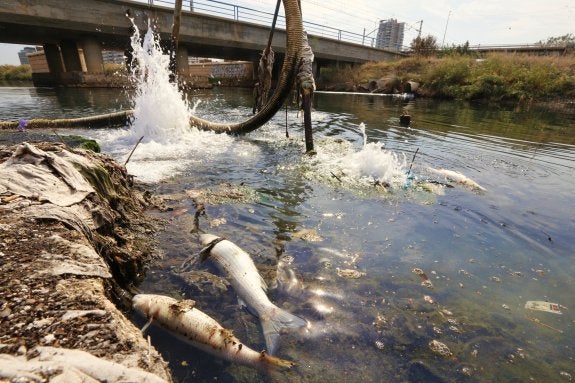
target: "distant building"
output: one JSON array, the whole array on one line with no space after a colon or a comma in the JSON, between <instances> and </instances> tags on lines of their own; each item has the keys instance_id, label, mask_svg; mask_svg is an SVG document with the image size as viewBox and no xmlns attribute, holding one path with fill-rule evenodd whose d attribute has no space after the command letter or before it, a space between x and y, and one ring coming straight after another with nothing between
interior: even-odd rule
<instances>
[{"instance_id":1,"label":"distant building","mask_svg":"<svg viewBox=\"0 0 575 383\"><path fill-rule=\"evenodd\" d=\"M36 52L36 48L34 47L25 47L18 52L19 60L21 65L29 64L29 60L28 59L27 54Z\"/></svg>"},{"instance_id":2,"label":"distant building","mask_svg":"<svg viewBox=\"0 0 575 383\"><path fill-rule=\"evenodd\" d=\"M404 31L405 23L398 23L396 19L391 19L387 20L381 20L380 22L378 31L376 39L376 48L385 49L396 51L400 51L403 45Z\"/></svg>"}]
</instances>

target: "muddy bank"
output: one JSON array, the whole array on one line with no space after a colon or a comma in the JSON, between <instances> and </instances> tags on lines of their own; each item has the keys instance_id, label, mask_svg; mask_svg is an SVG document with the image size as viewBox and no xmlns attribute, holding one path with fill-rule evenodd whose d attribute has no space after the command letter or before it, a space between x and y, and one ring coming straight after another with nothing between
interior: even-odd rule
<instances>
[{"instance_id":1,"label":"muddy bank","mask_svg":"<svg viewBox=\"0 0 575 383\"><path fill-rule=\"evenodd\" d=\"M0 147L0 382L19 378L34 382L57 381L73 382L104 381L172 382L166 363L119 308L127 311L131 288L143 277L146 262L155 256L151 236L158 226L142 213L154 204L144 191L133 185L125 169L107 156L80 149L72 149L60 143L22 144Z\"/></svg>"}]
</instances>

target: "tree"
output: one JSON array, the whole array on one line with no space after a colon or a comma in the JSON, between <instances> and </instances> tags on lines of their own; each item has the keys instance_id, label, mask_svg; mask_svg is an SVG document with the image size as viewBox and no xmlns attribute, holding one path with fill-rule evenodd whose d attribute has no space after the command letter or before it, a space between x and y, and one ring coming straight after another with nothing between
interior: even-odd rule
<instances>
[{"instance_id":1,"label":"tree","mask_svg":"<svg viewBox=\"0 0 575 383\"><path fill-rule=\"evenodd\" d=\"M556 37L550 37L545 41L542 40L536 43L538 44L546 46L558 46L573 45L575 42L575 35L570 33L564 35Z\"/></svg>"},{"instance_id":2,"label":"tree","mask_svg":"<svg viewBox=\"0 0 575 383\"><path fill-rule=\"evenodd\" d=\"M429 56L433 54L437 51L438 47L437 40L434 36L428 35L423 38L419 36L413 39L410 45L411 50L417 55L425 56Z\"/></svg>"}]
</instances>

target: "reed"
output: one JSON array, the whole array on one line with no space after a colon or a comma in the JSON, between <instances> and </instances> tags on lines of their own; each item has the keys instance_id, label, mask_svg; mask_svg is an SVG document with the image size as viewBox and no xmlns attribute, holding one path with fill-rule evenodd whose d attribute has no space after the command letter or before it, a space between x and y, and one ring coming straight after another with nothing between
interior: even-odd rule
<instances>
[{"instance_id":1,"label":"reed","mask_svg":"<svg viewBox=\"0 0 575 383\"><path fill-rule=\"evenodd\" d=\"M19 66L11 65L0 65L0 81L32 81L32 74L31 69L29 65L17 65Z\"/></svg>"},{"instance_id":2,"label":"reed","mask_svg":"<svg viewBox=\"0 0 575 383\"><path fill-rule=\"evenodd\" d=\"M414 56L393 62L377 62L367 63L355 68L346 68L342 70L331 70L323 83L326 87L336 83L341 79L353 82L356 87L372 79L396 77L403 81L418 81L421 85L418 91L419 95L441 98L494 101L550 101L560 99L575 99L575 56L534 56L498 53L486 55L481 58L455 54L442 57L428 57Z\"/></svg>"}]
</instances>

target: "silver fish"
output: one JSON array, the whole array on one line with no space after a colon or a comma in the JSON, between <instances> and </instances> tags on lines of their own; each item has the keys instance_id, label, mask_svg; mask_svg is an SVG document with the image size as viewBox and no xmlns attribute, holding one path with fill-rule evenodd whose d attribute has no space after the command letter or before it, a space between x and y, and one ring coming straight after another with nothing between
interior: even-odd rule
<instances>
[{"instance_id":1,"label":"silver fish","mask_svg":"<svg viewBox=\"0 0 575 383\"><path fill-rule=\"evenodd\" d=\"M263 352L255 351L244 344L227 329L223 327L214 319L194 307L195 302L191 300L184 300L180 301L167 296L148 294L138 294L133 297L132 302L134 309L159 324L179 338L208 353L230 361L264 370L269 367L290 368L295 365L293 362L275 357Z\"/></svg>"},{"instance_id":2,"label":"silver fish","mask_svg":"<svg viewBox=\"0 0 575 383\"><path fill-rule=\"evenodd\" d=\"M217 236L209 234L200 234L200 242L207 247L202 251L209 259L215 263L222 273L224 273L240 298L246 305L250 311L256 315L260 320L268 352L274 354L278 346L280 330L284 328L300 328L308 325L305 320L278 307L270 301L266 294L267 286L255 266L249 254L233 243Z\"/></svg>"},{"instance_id":3,"label":"silver fish","mask_svg":"<svg viewBox=\"0 0 575 383\"><path fill-rule=\"evenodd\" d=\"M441 169L430 168L427 169L433 173L443 176L454 181L455 182L468 187L475 190L485 191L486 189L473 180L469 178L463 174L456 171L441 168Z\"/></svg>"}]
</instances>

